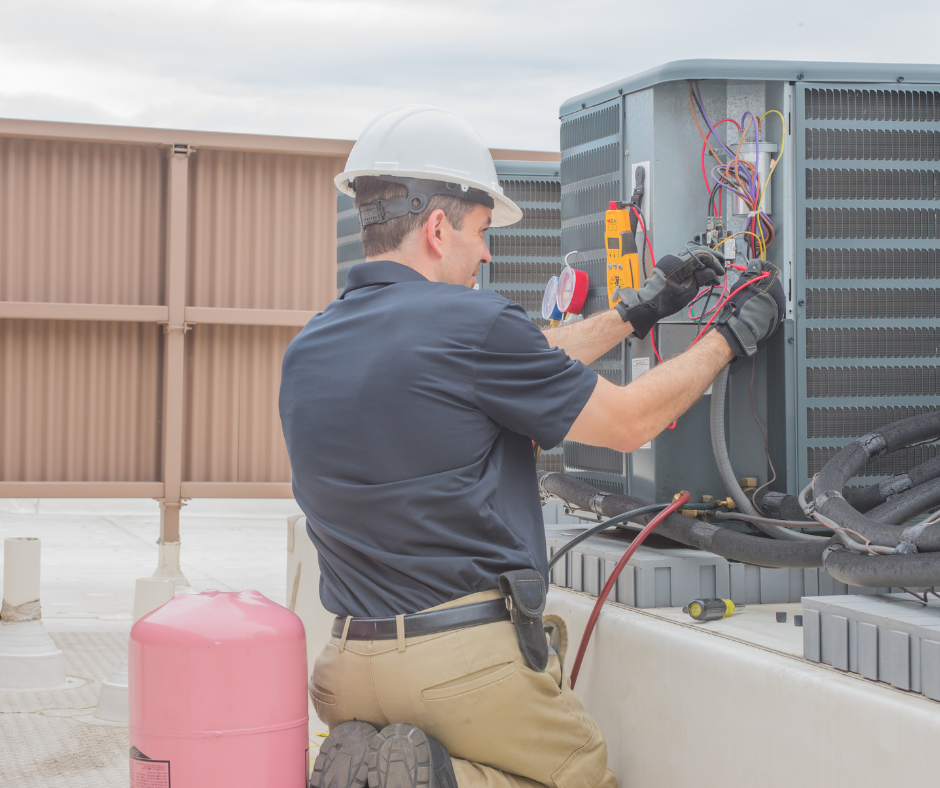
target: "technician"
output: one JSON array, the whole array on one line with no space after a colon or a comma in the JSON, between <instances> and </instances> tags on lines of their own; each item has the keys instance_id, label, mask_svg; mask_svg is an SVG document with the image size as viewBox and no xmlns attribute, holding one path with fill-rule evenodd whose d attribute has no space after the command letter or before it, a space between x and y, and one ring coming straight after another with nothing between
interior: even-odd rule
<instances>
[{"instance_id":1,"label":"technician","mask_svg":"<svg viewBox=\"0 0 940 788\"><path fill-rule=\"evenodd\" d=\"M555 618L561 653L548 649L542 621L546 583L546 546L532 443L551 448L566 439L629 453L650 440L697 401L726 363L752 354L783 318L783 294L773 266L763 266L771 275L735 294L701 342L625 387L614 385L586 366L632 334L644 337L658 320L682 309L718 274L693 258L663 257L631 302L578 323L540 332L520 307L494 292L470 289L490 255L483 233L521 220L523 212L502 193L488 147L464 120L444 110L411 104L382 113L363 131L336 183L359 207L366 262L351 268L345 291L297 335L284 356L279 408L292 468L295 497L306 515L308 533L319 553L321 603L336 616L332 639L316 661L309 688L318 716L331 728L313 767L312 788L406 788L615 787L604 738L563 676L564 624Z\"/></svg>"}]
</instances>

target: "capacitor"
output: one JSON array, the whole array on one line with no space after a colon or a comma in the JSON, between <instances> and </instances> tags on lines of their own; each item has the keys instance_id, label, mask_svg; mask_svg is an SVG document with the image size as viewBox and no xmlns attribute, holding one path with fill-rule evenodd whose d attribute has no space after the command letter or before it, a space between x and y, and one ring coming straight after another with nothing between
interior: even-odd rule
<instances>
[{"instance_id":1,"label":"capacitor","mask_svg":"<svg viewBox=\"0 0 940 788\"><path fill-rule=\"evenodd\" d=\"M694 600L688 605L683 608L683 612L688 614L697 621L704 621L715 620L730 616L736 612L744 609L746 605L736 605L730 599L712 598Z\"/></svg>"}]
</instances>

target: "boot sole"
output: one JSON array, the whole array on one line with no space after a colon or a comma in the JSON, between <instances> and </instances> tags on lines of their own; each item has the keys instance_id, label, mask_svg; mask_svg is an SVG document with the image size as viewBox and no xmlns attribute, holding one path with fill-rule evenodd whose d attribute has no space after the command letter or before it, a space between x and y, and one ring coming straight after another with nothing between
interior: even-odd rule
<instances>
[{"instance_id":1,"label":"boot sole","mask_svg":"<svg viewBox=\"0 0 940 788\"><path fill-rule=\"evenodd\" d=\"M373 735L370 741L367 759L369 788L428 788L432 780L431 750L427 737L420 729L408 724L394 724Z\"/></svg>"},{"instance_id":2,"label":"boot sole","mask_svg":"<svg viewBox=\"0 0 940 788\"><path fill-rule=\"evenodd\" d=\"M358 721L349 721L337 726L324 741L319 750L309 781L310 788L365 788L368 772L367 761L370 741L376 734L376 728L369 723Z\"/></svg>"}]
</instances>

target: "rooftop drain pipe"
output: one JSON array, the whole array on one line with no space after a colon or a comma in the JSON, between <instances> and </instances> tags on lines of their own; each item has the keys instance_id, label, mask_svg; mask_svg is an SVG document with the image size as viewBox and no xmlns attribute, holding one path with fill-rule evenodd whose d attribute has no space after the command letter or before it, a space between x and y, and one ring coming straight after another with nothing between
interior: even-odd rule
<instances>
[{"instance_id":1,"label":"rooftop drain pipe","mask_svg":"<svg viewBox=\"0 0 940 788\"><path fill-rule=\"evenodd\" d=\"M41 620L40 585L41 541L36 537L15 537L4 539L4 573L2 602L0 606L0 689L25 690L42 690L68 687L64 656L47 633Z\"/></svg>"}]
</instances>

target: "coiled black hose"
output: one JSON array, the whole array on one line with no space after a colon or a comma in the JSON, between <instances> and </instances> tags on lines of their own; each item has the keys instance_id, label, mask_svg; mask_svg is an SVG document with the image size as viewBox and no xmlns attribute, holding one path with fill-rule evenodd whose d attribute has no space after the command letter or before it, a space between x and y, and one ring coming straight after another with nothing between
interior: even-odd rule
<instances>
[{"instance_id":1,"label":"coiled black hose","mask_svg":"<svg viewBox=\"0 0 940 788\"><path fill-rule=\"evenodd\" d=\"M903 542L909 542L912 550L920 552L940 552L940 524L930 525L915 534L906 534L902 527L886 524L873 518L874 510L866 515L856 510L842 494L842 490L849 479L857 474L870 462L884 455L917 443L934 440L940 437L940 412L932 412L892 423L849 444L834 456L817 476L814 485L815 510L840 526L852 529L874 545L896 547ZM928 482L906 493L908 500L919 505L930 500L932 482Z\"/></svg>"},{"instance_id":2,"label":"coiled black hose","mask_svg":"<svg viewBox=\"0 0 940 788\"><path fill-rule=\"evenodd\" d=\"M817 568L822 566L823 551L835 542L831 540L807 542L790 542L743 534L734 530L713 525L674 513L663 521L656 531L661 535L686 545L709 551L735 561L768 567ZM540 471L538 475L541 490L566 501L574 508L599 512L603 516L610 517L652 504L639 498L605 493L575 477L556 472ZM635 517L638 522L649 523L649 514Z\"/></svg>"}]
</instances>

